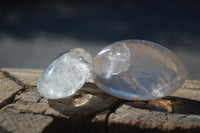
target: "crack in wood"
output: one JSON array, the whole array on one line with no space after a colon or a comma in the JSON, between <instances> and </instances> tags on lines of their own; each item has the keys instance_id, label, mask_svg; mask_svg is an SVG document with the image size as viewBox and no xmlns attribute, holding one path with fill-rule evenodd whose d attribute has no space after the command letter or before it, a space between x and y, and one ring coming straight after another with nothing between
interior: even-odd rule
<instances>
[{"instance_id":1,"label":"crack in wood","mask_svg":"<svg viewBox=\"0 0 200 133\"><path fill-rule=\"evenodd\" d=\"M8 98L5 102L0 110L9 115L13 115L12 119L6 120L8 124L13 122L15 115L20 116L31 115L30 124L35 117L34 115L41 115L41 117L47 117L52 118L52 122L47 124L46 126L42 128L42 132L48 133L59 132L85 132L83 131L91 132L95 132L105 131L106 133L111 132L124 132L128 131L143 132L148 132L150 133L154 131L159 132L183 132L187 131L192 132L200 132L200 125L199 106L200 104L198 96L199 81L186 81L183 89L178 90L174 95L161 99L154 100L146 102L138 102L140 101L133 102L116 98L106 94L102 91L93 83L86 83L74 96L60 100L50 100L40 96L36 89L36 84L40 73L31 74L36 70L30 70L10 69L4 69L4 71L0 70L2 83L7 80L9 85L5 84L4 88L17 87L14 91L12 89L12 96ZM0 123L0 132L9 133L10 129L4 128L3 123ZM188 90L191 92L187 96L184 90ZM30 126L30 131L34 131L34 127ZM85 103L78 106L77 103ZM99 125L103 127L94 127ZM93 130L95 129L100 129L97 131ZM5 75L5 79L2 75Z\"/></svg>"},{"instance_id":2,"label":"crack in wood","mask_svg":"<svg viewBox=\"0 0 200 133\"><path fill-rule=\"evenodd\" d=\"M23 87L25 88L23 89L26 89L30 87L31 86L29 86L25 84L20 80L12 75L8 72L3 70L0 70L4 75L10 79L15 82L19 85Z\"/></svg>"},{"instance_id":3,"label":"crack in wood","mask_svg":"<svg viewBox=\"0 0 200 133\"><path fill-rule=\"evenodd\" d=\"M16 96L17 95L24 92L28 87L29 86L26 86L20 81L16 78L11 75L7 72L0 70L0 73L1 71L4 75L5 76L19 85L23 87L22 88L14 93L8 98L3 101L4 102L0 104L0 108L2 108L9 104L14 103L14 100Z\"/></svg>"},{"instance_id":4,"label":"crack in wood","mask_svg":"<svg viewBox=\"0 0 200 133\"><path fill-rule=\"evenodd\" d=\"M115 104L110 108L109 107L110 112L107 114L106 119L106 130L105 128L106 132L106 133L110 132L108 130L109 123L108 125L108 120L111 114L115 112L116 110L117 109L122 105L128 101L125 100L123 100Z\"/></svg>"},{"instance_id":5,"label":"crack in wood","mask_svg":"<svg viewBox=\"0 0 200 133\"><path fill-rule=\"evenodd\" d=\"M14 103L15 96L20 93L19 92L19 91L15 93L10 97L4 100L4 102L0 104L0 108L2 108L9 104Z\"/></svg>"},{"instance_id":6,"label":"crack in wood","mask_svg":"<svg viewBox=\"0 0 200 133\"><path fill-rule=\"evenodd\" d=\"M188 116L186 115L183 116L177 119L177 122L181 120L182 119L186 118Z\"/></svg>"},{"instance_id":7,"label":"crack in wood","mask_svg":"<svg viewBox=\"0 0 200 133\"><path fill-rule=\"evenodd\" d=\"M24 89L24 87L20 88L19 89L19 90L13 93L12 94L12 95L4 99L2 103L0 104L0 108L2 108L11 103L13 103L14 100L16 95L17 95L23 91ZM5 77L6 78L7 78L14 82L15 84L16 82L17 81L13 81L13 80L10 76L9 77L7 73L1 70L0 71ZM0 86L1 88L1 84Z\"/></svg>"}]
</instances>

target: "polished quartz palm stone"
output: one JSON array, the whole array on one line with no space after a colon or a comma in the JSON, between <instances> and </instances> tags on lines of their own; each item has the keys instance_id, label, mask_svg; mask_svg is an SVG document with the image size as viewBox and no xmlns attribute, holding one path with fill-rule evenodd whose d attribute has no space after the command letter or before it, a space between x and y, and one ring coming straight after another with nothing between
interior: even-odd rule
<instances>
[{"instance_id":1,"label":"polished quartz palm stone","mask_svg":"<svg viewBox=\"0 0 200 133\"><path fill-rule=\"evenodd\" d=\"M177 90L182 84L186 78L187 72L185 67L183 63L173 52L166 48L158 44L152 42L141 40L125 40L123 41L117 42L106 47L97 54L93 61L92 68L92 76L97 86L98 86L104 91L112 95L123 99L132 100L140 100L142 101L155 99L164 97L169 95Z\"/></svg>"},{"instance_id":2,"label":"polished quartz palm stone","mask_svg":"<svg viewBox=\"0 0 200 133\"><path fill-rule=\"evenodd\" d=\"M66 52L65 52L55 59L44 72L40 78L37 85L37 88L41 95L50 99L55 99L64 98L74 94L77 91L81 88L88 78L90 74L92 58L90 54L84 50L79 48L73 48L75 49L71 49Z\"/></svg>"}]
</instances>

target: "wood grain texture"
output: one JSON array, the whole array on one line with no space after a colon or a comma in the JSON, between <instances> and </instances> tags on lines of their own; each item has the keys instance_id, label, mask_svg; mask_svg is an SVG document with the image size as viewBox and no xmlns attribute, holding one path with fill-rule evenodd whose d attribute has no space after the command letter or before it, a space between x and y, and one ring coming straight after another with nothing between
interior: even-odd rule
<instances>
[{"instance_id":1,"label":"wood grain texture","mask_svg":"<svg viewBox=\"0 0 200 133\"><path fill-rule=\"evenodd\" d=\"M5 71L7 75L13 78L13 80L17 81L19 83L29 86L37 86L37 82L40 77L41 73L42 75L43 70L39 69L25 69L11 68L13 69L7 68L3 68L1 69L4 73Z\"/></svg>"},{"instance_id":2,"label":"wood grain texture","mask_svg":"<svg viewBox=\"0 0 200 133\"><path fill-rule=\"evenodd\" d=\"M23 87L19 85L10 79L5 76L1 71L0 74L0 107L4 106L6 104L11 101L12 101L12 100L17 92L18 92L23 89Z\"/></svg>"},{"instance_id":3,"label":"wood grain texture","mask_svg":"<svg viewBox=\"0 0 200 133\"><path fill-rule=\"evenodd\" d=\"M27 114L15 112L9 111L0 111L0 128L3 129L4 132L24 133L37 133L42 132L45 127L49 125L53 120L51 117L47 116L31 114Z\"/></svg>"},{"instance_id":4,"label":"wood grain texture","mask_svg":"<svg viewBox=\"0 0 200 133\"><path fill-rule=\"evenodd\" d=\"M37 82L43 70L27 69L19 69L3 68L0 72L0 114L0 132L69 132L114 132L118 133L123 132L137 132L141 133L164 132L172 132L176 133L189 132L200 133L200 81L194 80L187 80L179 90L170 96L160 99L144 102L137 101L133 102L116 98L106 94L99 89L93 82L91 78L88 81L77 93L70 97L58 100L50 100L40 96L36 89Z\"/></svg>"}]
</instances>

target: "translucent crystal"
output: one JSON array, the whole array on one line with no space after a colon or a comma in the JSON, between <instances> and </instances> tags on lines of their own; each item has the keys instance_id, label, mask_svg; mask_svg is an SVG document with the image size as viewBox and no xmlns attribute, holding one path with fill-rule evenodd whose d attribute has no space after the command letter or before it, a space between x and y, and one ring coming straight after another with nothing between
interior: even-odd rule
<instances>
[{"instance_id":1,"label":"translucent crystal","mask_svg":"<svg viewBox=\"0 0 200 133\"><path fill-rule=\"evenodd\" d=\"M66 52L62 54L54 60L44 72L40 78L37 85L37 88L41 95L50 99L57 99L67 97L74 94L77 91L81 88L88 78L90 74L92 58L90 54L84 50L79 48L73 48L75 49L71 49Z\"/></svg>"},{"instance_id":2,"label":"translucent crystal","mask_svg":"<svg viewBox=\"0 0 200 133\"><path fill-rule=\"evenodd\" d=\"M125 99L132 100L148 100L160 98L167 96L174 92L179 88L186 78L187 72L185 67L182 61L172 52L168 49L158 44L152 42L140 40L125 40L123 41L117 42L106 47L97 54L93 61L92 68L92 75L93 79L97 85L104 91L114 96Z\"/></svg>"}]
</instances>

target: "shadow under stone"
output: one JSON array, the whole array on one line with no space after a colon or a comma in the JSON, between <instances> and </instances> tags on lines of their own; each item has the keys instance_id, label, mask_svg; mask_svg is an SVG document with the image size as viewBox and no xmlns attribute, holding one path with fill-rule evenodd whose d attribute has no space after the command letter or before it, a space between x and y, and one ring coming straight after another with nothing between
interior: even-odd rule
<instances>
[{"instance_id":1,"label":"shadow under stone","mask_svg":"<svg viewBox=\"0 0 200 133\"><path fill-rule=\"evenodd\" d=\"M178 97L168 96L168 97L160 99L154 100L143 102L129 102L124 104L137 108L144 109L146 109L152 111L165 112L174 114L178 114L195 115L200 115L200 101L192 100Z\"/></svg>"},{"instance_id":2,"label":"shadow under stone","mask_svg":"<svg viewBox=\"0 0 200 133\"><path fill-rule=\"evenodd\" d=\"M83 88L70 97L56 100L50 100L49 98L48 102L50 106L51 107L62 114L66 115L69 119L70 120L62 121L66 124L64 124L61 122L58 122L61 120L58 118L56 118L55 124L56 125L56 123L62 123L61 126L60 128L63 129L63 133L66 128L70 132L90 132L91 124L91 120L97 113L109 108L113 108L113 106L121 104L121 100L119 99L106 94L97 88L97 86L93 83L86 83ZM51 128L51 124L46 130L47 131L56 128L53 123Z\"/></svg>"}]
</instances>

